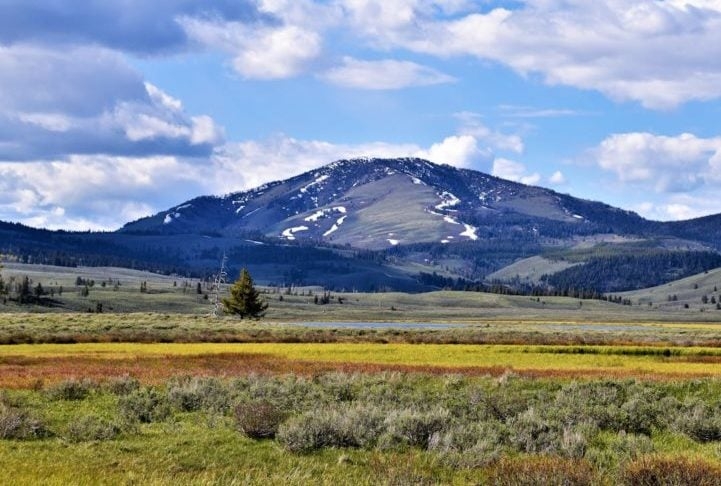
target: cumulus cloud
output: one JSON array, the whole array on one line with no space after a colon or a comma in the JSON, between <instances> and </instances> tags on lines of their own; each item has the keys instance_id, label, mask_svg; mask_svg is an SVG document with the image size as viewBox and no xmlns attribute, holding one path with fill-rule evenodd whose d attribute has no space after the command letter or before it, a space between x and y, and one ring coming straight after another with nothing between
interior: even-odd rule
<instances>
[{"instance_id":1,"label":"cumulus cloud","mask_svg":"<svg viewBox=\"0 0 721 486\"><path fill-rule=\"evenodd\" d=\"M97 47L73 47L61 51L28 45L0 47L0 160L16 161L57 158L73 154L153 155L168 154L192 156L209 155L214 145L222 141L222 130L207 116L189 116L183 111L182 104L151 84L144 82L139 73L118 53Z\"/></svg>"},{"instance_id":2,"label":"cumulus cloud","mask_svg":"<svg viewBox=\"0 0 721 486\"><path fill-rule=\"evenodd\" d=\"M428 67L412 62L389 59L374 61L368 61L360 60L345 56L341 65L333 68L320 76L328 82L342 86L353 88L375 90L391 90L417 86L427 86L454 82L455 78Z\"/></svg>"},{"instance_id":3,"label":"cumulus cloud","mask_svg":"<svg viewBox=\"0 0 721 486\"><path fill-rule=\"evenodd\" d=\"M548 84L558 84L599 91L616 100L635 100L650 108L667 109L690 100L706 100L721 96L721 5L707 0L662 1L648 0L629 2L622 0L604 0L526 1L514 9L495 8L487 12L474 11L459 17L441 19L426 15L413 5L420 3L408 0L392 10L397 13L392 23L372 32L364 31L380 44L443 57L468 55L506 65L523 75L540 74Z\"/></svg>"},{"instance_id":4,"label":"cumulus cloud","mask_svg":"<svg viewBox=\"0 0 721 486\"><path fill-rule=\"evenodd\" d=\"M549 178L548 180L550 184L555 185L561 185L566 184L567 180L564 174L560 171L555 171Z\"/></svg>"},{"instance_id":5,"label":"cumulus cloud","mask_svg":"<svg viewBox=\"0 0 721 486\"><path fill-rule=\"evenodd\" d=\"M469 167L480 158L489 157L490 151L480 149L478 141L475 137L466 134L447 137L441 142L433 144L429 149L417 151L413 155L441 164L447 164L459 167Z\"/></svg>"},{"instance_id":6,"label":"cumulus cloud","mask_svg":"<svg viewBox=\"0 0 721 486\"><path fill-rule=\"evenodd\" d=\"M186 17L180 20L189 36L201 44L223 50L233 56L232 63L234 70L246 78L265 79L277 79L291 77L304 71L307 65L321 53L322 38L318 33L298 26L288 25L273 27L250 25L239 22L229 22Z\"/></svg>"},{"instance_id":7,"label":"cumulus cloud","mask_svg":"<svg viewBox=\"0 0 721 486\"><path fill-rule=\"evenodd\" d=\"M278 135L264 140L254 140L237 143L230 143L219 149L213 159L214 184L212 192L225 193L254 187L263 183L279 179L279 173L283 178L293 176L339 159L363 157L416 157L425 158L437 163L466 167L470 166L484 153L478 149L478 142L470 136L450 136L439 142L425 148L413 143L397 144L378 142L355 144L337 144L325 141L313 140L302 140L282 135Z\"/></svg>"},{"instance_id":8,"label":"cumulus cloud","mask_svg":"<svg viewBox=\"0 0 721 486\"><path fill-rule=\"evenodd\" d=\"M706 184L721 182L721 137L701 138L689 133L685 133L675 136L663 136L645 132L613 134L601 142L599 146L590 152L593 159L601 169L613 173L619 182L638 184L660 193L690 191Z\"/></svg>"},{"instance_id":9,"label":"cumulus cloud","mask_svg":"<svg viewBox=\"0 0 721 486\"><path fill-rule=\"evenodd\" d=\"M162 156L137 158L83 155L69 157L63 160L41 161L22 163L0 163L0 220L20 221L26 224L54 229L99 230L116 229L125 222L147 215L158 208L172 205L176 194L198 194L201 188L198 181L202 166L193 161L170 156Z\"/></svg>"},{"instance_id":10,"label":"cumulus cloud","mask_svg":"<svg viewBox=\"0 0 721 486\"><path fill-rule=\"evenodd\" d=\"M541 179L540 174L536 173L528 174L526 166L522 163L507 159L502 158L498 158L493 161L492 175L505 179L528 185L535 185L539 183Z\"/></svg>"},{"instance_id":11,"label":"cumulus cloud","mask_svg":"<svg viewBox=\"0 0 721 486\"><path fill-rule=\"evenodd\" d=\"M662 200L655 202L646 201L638 204L631 208L643 217L654 220L671 221L692 219L712 214L718 213L719 209L716 195L716 191L711 190L692 195L690 194L672 194Z\"/></svg>"}]
</instances>

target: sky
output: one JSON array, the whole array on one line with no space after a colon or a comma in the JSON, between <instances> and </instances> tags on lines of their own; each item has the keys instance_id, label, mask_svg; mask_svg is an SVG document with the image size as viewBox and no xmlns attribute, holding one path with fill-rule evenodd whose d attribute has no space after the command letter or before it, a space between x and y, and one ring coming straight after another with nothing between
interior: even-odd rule
<instances>
[{"instance_id":1,"label":"sky","mask_svg":"<svg viewBox=\"0 0 721 486\"><path fill-rule=\"evenodd\" d=\"M721 0L85 0L0 0L0 219L49 229L113 230L130 221L164 210L200 195L221 195L296 175L342 158L415 156L611 204L659 221L685 219L721 212Z\"/></svg>"}]
</instances>

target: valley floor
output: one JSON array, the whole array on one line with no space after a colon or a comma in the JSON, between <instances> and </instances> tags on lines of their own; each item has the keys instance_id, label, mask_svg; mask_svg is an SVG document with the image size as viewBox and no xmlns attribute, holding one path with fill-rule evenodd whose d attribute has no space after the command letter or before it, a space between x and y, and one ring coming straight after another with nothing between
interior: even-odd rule
<instances>
[{"instance_id":1,"label":"valley floor","mask_svg":"<svg viewBox=\"0 0 721 486\"><path fill-rule=\"evenodd\" d=\"M43 272L49 286L67 286L51 305L0 305L0 484L701 484L721 484L721 312L659 309L646 305L622 306L606 302L449 292L422 294L332 294L328 305L314 304L321 289L268 290L269 317L259 321L209 317L211 306L195 283L131 273L94 282L89 295L80 295L72 276ZM93 312L102 301L103 313Z\"/></svg>"}]
</instances>

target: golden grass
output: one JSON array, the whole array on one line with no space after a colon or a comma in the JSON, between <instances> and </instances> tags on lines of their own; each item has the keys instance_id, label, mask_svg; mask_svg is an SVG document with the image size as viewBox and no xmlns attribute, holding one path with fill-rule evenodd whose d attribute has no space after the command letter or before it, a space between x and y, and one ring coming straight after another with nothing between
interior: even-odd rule
<instances>
[{"instance_id":1,"label":"golden grass","mask_svg":"<svg viewBox=\"0 0 721 486\"><path fill-rule=\"evenodd\" d=\"M717 348L673 348L673 354L665 356L656 348L607 346L447 345L430 344L318 343L180 343L158 344L124 343L80 343L0 346L0 386L25 387L37 380L56 381L72 376L101 378L129 374L147 381L155 382L179 374L208 374L229 376L254 372L283 373L314 373L336 369L366 371L379 371L385 369L432 372L454 372L499 374L508 371L533 376L582 377L638 377L655 379L721 376L721 350Z\"/></svg>"}]
</instances>

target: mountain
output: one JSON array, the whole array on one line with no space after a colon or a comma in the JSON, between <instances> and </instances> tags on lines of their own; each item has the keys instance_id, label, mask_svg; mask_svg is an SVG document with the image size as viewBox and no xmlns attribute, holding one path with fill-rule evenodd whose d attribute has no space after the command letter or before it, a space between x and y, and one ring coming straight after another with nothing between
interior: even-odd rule
<instances>
[{"instance_id":1,"label":"mountain","mask_svg":"<svg viewBox=\"0 0 721 486\"><path fill-rule=\"evenodd\" d=\"M45 232L12 225L0 226L0 252L29 256L34 261L59 260L69 262L112 264L179 273L208 274L214 272L224 252L235 270L246 265L261 283L324 285L333 288L420 290L438 287L464 287L484 280L509 287L586 288L604 292L635 289L668 281L721 265L721 214L682 222L665 223L646 220L635 213L542 188L524 185L472 170L440 165L416 158L385 159L367 158L338 161L294 177L224 196L202 196L128 224L115 233L85 233Z\"/></svg>"},{"instance_id":2,"label":"mountain","mask_svg":"<svg viewBox=\"0 0 721 486\"><path fill-rule=\"evenodd\" d=\"M270 238L288 241L305 241L367 249L383 249L398 245L425 243L453 244L493 237L500 227L532 238L565 234L592 234L602 232L626 233L655 227L634 213L617 209L601 203L586 201L539 187L528 186L494 177L480 172L436 164L420 159L378 159L369 158L340 161L286 180L270 183L248 191L230 194L223 197L199 197L157 214L125 225L120 232L164 234L210 233L232 236L249 231L259 232Z\"/></svg>"}]
</instances>

